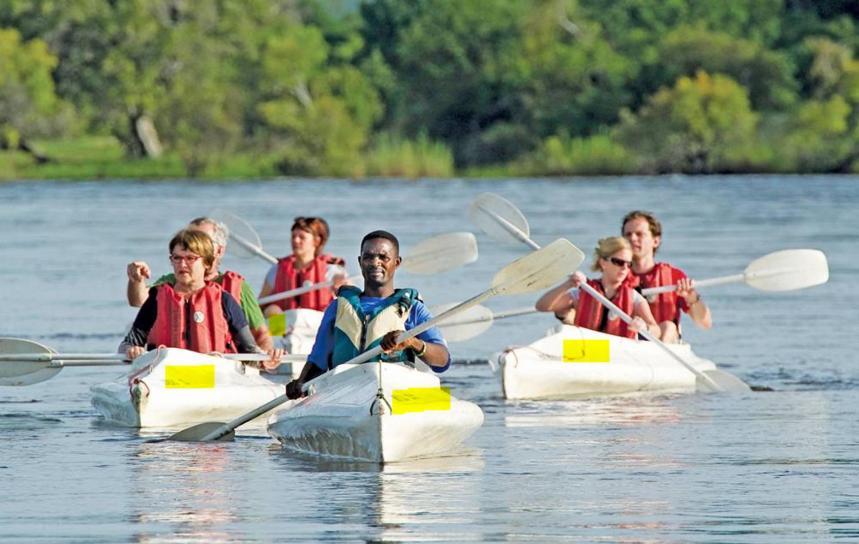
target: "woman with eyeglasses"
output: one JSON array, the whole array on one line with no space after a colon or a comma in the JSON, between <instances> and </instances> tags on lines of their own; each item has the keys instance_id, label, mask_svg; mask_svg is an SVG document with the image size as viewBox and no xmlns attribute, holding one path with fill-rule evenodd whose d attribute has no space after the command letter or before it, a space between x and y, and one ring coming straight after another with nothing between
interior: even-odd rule
<instances>
[{"instance_id":1,"label":"woman with eyeglasses","mask_svg":"<svg viewBox=\"0 0 859 544\"><path fill-rule=\"evenodd\" d=\"M573 274L563 283L544 294L536 303L536 310L553 312L558 319L565 323L628 338L636 338L638 330L646 330L658 338L660 330L644 297L628 285L626 281L632 262L632 251L629 242L621 237L610 237L599 240L594 252L594 261L590 269L603 272L598 280L587 279L585 275L578 271ZM632 325L628 325L616 315L587 293L579 289L580 285L585 282L610 300L628 315L633 316Z\"/></svg>"},{"instance_id":2,"label":"woman with eyeglasses","mask_svg":"<svg viewBox=\"0 0 859 544\"><path fill-rule=\"evenodd\" d=\"M329 236L328 224L324 219L316 217L296 217L291 229L292 254L282 258L268 271L259 298L305 286L331 281L333 285L314 290L294 297L274 302L264 308L265 316L281 313L286 310L302 308L323 311L334 298L337 289L346 282L345 261L341 258L324 253L324 248Z\"/></svg>"},{"instance_id":3,"label":"woman with eyeglasses","mask_svg":"<svg viewBox=\"0 0 859 544\"><path fill-rule=\"evenodd\" d=\"M151 289L120 349L131 360L152 349L162 346L188 349L202 353L266 353L257 346L241 307L232 295L215 282L205 280L215 263L215 251L213 241L209 235L198 230L185 229L177 233L169 243L169 257L175 276L175 283L164 283ZM279 359L284 350L274 349L267 351L274 359Z\"/></svg>"}]
</instances>

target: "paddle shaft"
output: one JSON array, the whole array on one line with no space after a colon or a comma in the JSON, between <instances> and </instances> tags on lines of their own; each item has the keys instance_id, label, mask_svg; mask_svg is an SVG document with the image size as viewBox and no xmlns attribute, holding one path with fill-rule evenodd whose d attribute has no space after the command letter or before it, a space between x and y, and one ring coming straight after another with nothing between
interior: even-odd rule
<instances>
[{"instance_id":1,"label":"paddle shaft","mask_svg":"<svg viewBox=\"0 0 859 544\"><path fill-rule=\"evenodd\" d=\"M333 281L327 281L314 284L307 285L297 288L277 293L259 298L258 301L260 305L267 304L281 300L291 298L312 291L333 286ZM347 279L348 282L354 282L363 278L360 276L352 276Z\"/></svg>"},{"instance_id":2,"label":"paddle shaft","mask_svg":"<svg viewBox=\"0 0 859 544\"><path fill-rule=\"evenodd\" d=\"M250 252L273 264L277 264L278 260L273 256L263 250L252 242L241 236L230 232L229 236L240 245Z\"/></svg>"},{"instance_id":3,"label":"paddle shaft","mask_svg":"<svg viewBox=\"0 0 859 544\"><path fill-rule=\"evenodd\" d=\"M481 318L458 321L447 321L441 325L445 327L452 327L460 325L465 325L508 318L537 313L539 312L531 306L526 308L514 309L493 313L492 315Z\"/></svg>"},{"instance_id":4,"label":"paddle shaft","mask_svg":"<svg viewBox=\"0 0 859 544\"><path fill-rule=\"evenodd\" d=\"M89 366L78 363L85 362L94 363L90 366L96 366L100 363L110 363L114 362L125 363L130 362L125 355L117 353L105 354L71 353L25 353L21 354L0 354L0 362L4 361L43 362L60 362L67 366ZM266 354L220 354L219 357L232 360L247 361L268 361L271 357ZM283 355L279 361L284 362L302 362L306 360L306 355Z\"/></svg>"},{"instance_id":5,"label":"paddle shaft","mask_svg":"<svg viewBox=\"0 0 859 544\"><path fill-rule=\"evenodd\" d=\"M694 288L706 287L710 286L746 282L753 279L775 276L789 272L793 272L793 270L784 269L731 275L701 280L695 280L693 284ZM642 290L642 295L646 296L675 291L678 287L675 285L666 285Z\"/></svg>"}]
</instances>

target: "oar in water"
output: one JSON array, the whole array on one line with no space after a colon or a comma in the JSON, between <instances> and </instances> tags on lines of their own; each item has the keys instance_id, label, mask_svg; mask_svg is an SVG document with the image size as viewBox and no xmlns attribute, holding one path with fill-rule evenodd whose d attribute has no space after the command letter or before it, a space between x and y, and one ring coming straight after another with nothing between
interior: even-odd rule
<instances>
[{"instance_id":1,"label":"oar in water","mask_svg":"<svg viewBox=\"0 0 859 544\"><path fill-rule=\"evenodd\" d=\"M744 283L756 289L774 292L797 290L826 283L830 275L825 254L819 250L809 249L788 249L774 252L761 257L751 262L741 274L731 275L694 281L695 288L734 283ZM642 294L646 296L673 291L677 288L676 284L643 289Z\"/></svg>"},{"instance_id":2,"label":"oar in water","mask_svg":"<svg viewBox=\"0 0 859 544\"><path fill-rule=\"evenodd\" d=\"M0 386L21 386L30 385L50 379L66 367L101 366L128 366L130 362L125 355L118 353L97 354L93 353L58 353L44 345L30 340L17 338L0 338ZM219 356L228 359L250 362L255 361L267 361L270 357L264 354L224 354ZM286 355L281 358L281 362L305 362L306 355Z\"/></svg>"},{"instance_id":3,"label":"oar in water","mask_svg":"<svg viewBox=\"0 0 859 544\"><path fill-rule=\"evenodd\" d=\"M400 266L404 270L411 273L428 275L445 272L476 261L478 257L477 240L471 232L457 232L439 235L423 240L404 255ZM309 285L270 295L259 299L261 305L297 296L315 290L331 287L333 283L329 281ZM355 276L348 279L352 281L360 280L361 276Z\"/></svg>"},{"instance_id":4,"label":"oar in water","mask_svg":"<svg viewBox=\"0 0 859 544\"><path fill-rule=\"evenodd\" d=\"M413 337L443 321L495 296L525 293L544 289L556 283L566 276L569 270L577 268L584 258L584 254L567 240L559 239L541 249L514 261L496 273L489 289L451 308L417 327L403 333L397 339L398 344ZM208 441L217 440L233 432L239 426L265 413L287 401L288 397L284 394L227 423L213 422L202 423L185 429L173 435L168 439L186 441ZM346 362L345 364L364 363L383 352L380 345ZM313 382L312 379L304 385L306 391Z\"/></svg>"},{"instance_id":5,"label":"oar in water","mask_svg":"<svg viewBox=\"0 0 859 544\"><path fill-rule=\"evenodd\" d=\"M487 233L491 232L493 237L501 237L504 232L508 233L507 240L514 240L525 244L532 248L540 248L538 244L529 238L527 229L520 228L523 215L513 204L499 196L491 193L484 193L477 197L470 208L469 215L480 226L493 225ZM717 369L699 370L646 330L640 330L639 334L659 347L675 360L696 376L696 383L699 389L715 392L746 392L751 390L748 385L729 373ZM579 287L616 314L627 324L632 324L632 318L586 283Z\"/></svg>"}]
</instances>

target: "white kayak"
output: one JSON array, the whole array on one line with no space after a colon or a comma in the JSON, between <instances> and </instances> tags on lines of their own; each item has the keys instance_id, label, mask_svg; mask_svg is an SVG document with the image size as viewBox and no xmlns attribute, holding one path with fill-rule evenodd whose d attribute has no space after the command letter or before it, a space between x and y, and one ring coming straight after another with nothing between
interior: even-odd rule
<instances>
[{"instance_id":1,"label":"white kayak","mask_svg":"<svg viewBox=\"0 0 859 544\"><path fill-rule=\"evenodd\" d=\"M128 374L114 381L91 386L92 406L109 422L119 425L144 428L185 426L210 421L227 421L253 409L284 393L284 387L289 375L270 375L253 366L237 361L175 348L163 348L145 353L135 360ZM262 425L265 419L261 417L250 424ZM281 363L287 370L292 363Z\"/></svg>"},{"instance_id":2,"label":"white kayak","mask_svg":"<svg viewBox=\"0 0 859 544\"><path fill-rule=\"evenodd\" d=\"M633 340L573 326L563 325L561 329L527 346L508 349L497 357L502 370L502 389L506 399L571 399L605 395L615 395L645 392L694 392L696 388L696 376L653 343L641 340ZM699 371L715 369L714 363L695 355L688 344L668 344L668 347Z\"/></svg>"},{"instance_id":3,"label":"white kayak","mask_svg":"<svg viewBox=\"0 0 859 544\"><path fill-rule=\"evenodd\" d=\"M285 349L288 354L309 355L314 344L317 331L321 323L323 312L304 308L287 310L268 319L269 327L276 346ZM303 367L303 363L293 363L290 369L293 378L297 378ZM286 369L279 369L279 373L286 374Z\"/></svg>"},{"instance_id":4,"label":"white kayak","mask_svg":"<svg viewBox=\"0 0 859 544\"><path fill-rule=\"evenodd\" d=\"M437 376L420 362L421 371L403 363L341 364L312 382L308 396L289 408L272 414L268 421L268 432L286 448L306 453L337 458L384 463L410 458L447 454L456 448L482 425L484 418L482 410L475 404L452 397L447 388L442 386Z\"/></svg>"}]
</instances>

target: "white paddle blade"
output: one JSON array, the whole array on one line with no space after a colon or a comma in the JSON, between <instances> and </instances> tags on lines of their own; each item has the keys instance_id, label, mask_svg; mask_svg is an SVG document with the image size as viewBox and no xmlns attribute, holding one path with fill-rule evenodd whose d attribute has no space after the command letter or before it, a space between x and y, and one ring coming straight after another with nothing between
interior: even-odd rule
<instances>
[{"instance_id":1,"label":"white paddle blade","mask_svg":"<svg viewBox=\"0 0 859 544\"><path fill-rule=\"evenodd\" d=\"M527 220L519 209L512 203L500 196L493 193L482 193L476 197L469 208L468 215L470 220L490 237L501 242L508 243L513 239L519 240L511 232L511 227L521 232L525 238L530 237L530 230Z\"/></svg>"},{"instance_id":2,"label":"white paddle blade","mask_svg":"<svg viewBox=\"0 0 859 544\"><path fill-rule=\"evenodd\" d=\"M700 371L716 384L721 389L714 390L712 385L705 380L698 377L696 380L696 388L701 391L708 392L745 393L751 391L750 386L732 374L718 369L709 369Z\"/></svg>"},{"instance_id":3,"label":"white paddle blade","mask_svg":"<svg viewBox=\"0 0 859 544\"><path fill-rule=\"evenodd\" d=\"M16 360L0 361L0 386L26 386L45 381L53 377L61 371L63 367L53 367L50 360L40 361ZM29 355L36 354L50 354L54 353L51 349L39 343L25 339L13 338L0 338L0 354L7 355L25 354Z\"/></svg>"},{"instance_id":4,"label":"white paddle blade","mask_svg":"<svg viewBox=\"0 0 859 544\"><path fill-rule=\"evenodd\" d=\"M755 288L765 291L787 291L805 288L826 283L829 277L828 263L825 254L819 250L809 249L794 249L779 251L766 255L750 263L744 272L744 278L747 284Z\"/></svg>"},{"instance_id":5,"label":"white paddle blade","mask_svg":"<svg viewBox=\"0 0 859 544\"><path fill-rule=\"evenodd\" d=\"M240 217L232 213L222 209L215 209L208 216L220 222L227 228L229 237L234 243L228 245L229 250L238 257L243 258L253 258L258 256L258 252L253 251L253 247L262 250L262 243L258 234L249 223Z\"/></svg>"},{"instance_id":6,"label":"white paddle blade","mask_svg":"<svg viewBox=\"0 0 859 544\"><path fill-rule=\"evenodd\" d=\"M575 271L584 260L585 256L577 247L567 240L562 238L554 241L544 247L514 261L498 272L493 279L492 287L499 294L516 294L527 293L551 287Z\"/></svg>"},{"instance_id":7,"label":"white paddle blade","mask_svg":"<svg viewBox=\"0 0 859 544\"><path fill-rule=\"evenodd\" d=\"M491 327L493 320L493 312L484 306L480 305L476 305L449 319L439 323L438 327L441 331L445 339L449 342L465 341L480 335ZM451 303L432 307L430 312L434 315L438 315L456 306L459 303Z\"/></svg>"},{"instance_id":8,"label":"white paddle blade","mask_svg":"<svg viewBox=\"0 0 859 544\"><path fill-rule=\"evenodd\" d=\"M401 267L410 273L423 274L432 274L445 272L476 261L478 257L477 240L471 232L457 232L444 234L427 239L419 243L404 256Z\"/></svg>"}]
</instances>

